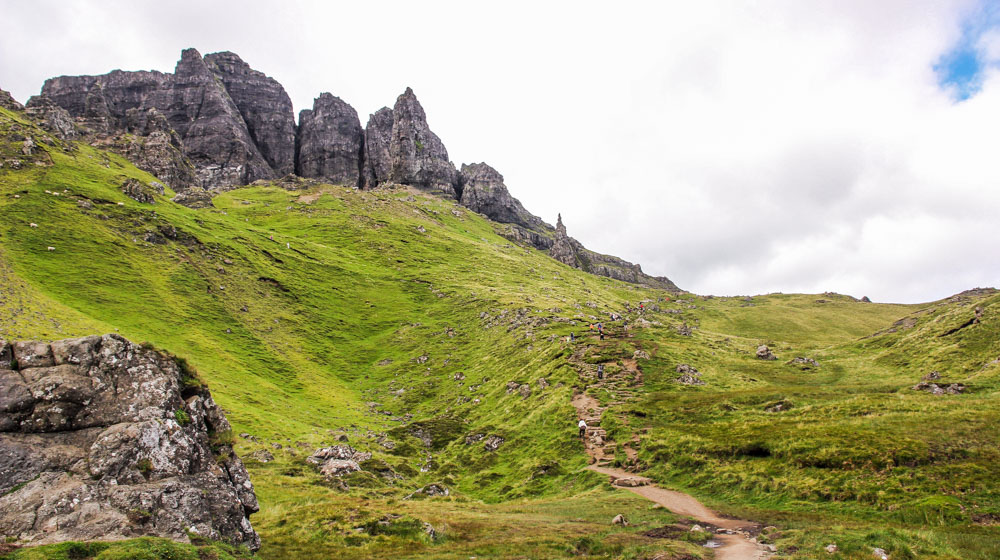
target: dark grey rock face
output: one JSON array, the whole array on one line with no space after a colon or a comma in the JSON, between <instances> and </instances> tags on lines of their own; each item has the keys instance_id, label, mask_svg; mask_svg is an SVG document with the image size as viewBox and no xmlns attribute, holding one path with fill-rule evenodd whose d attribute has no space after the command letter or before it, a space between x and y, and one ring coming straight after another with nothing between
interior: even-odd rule
<instances>
[{"instance_id":1,"label":"dark grey rock face","mask_svg":"<svg viewBox=\"0 0 1000 560\"><path fill-rule=\"evenodd\" d=\"M339 98L326 93L315 99L312 110L301 110L299 120L297 174L309 178L321 178L333 183L354 186L360 186L362 155L364 136L357 113L351 106Z\"/></svg>"},{"instance_id":2,"label":"dark grey rock face","mask_svg":"<svg viewBox=\"0 0 1000 560\"><path fill-rule=\"evenodd\" d=\"M30 99L26 108L26 114L43 125L41 126L63 140L75 140L78 136L74 121L67 111L60 107L44 96L35 96Z\"/></svg>"},{"instance_id":3,"label":"dark grey rock face","mask_svg":"<svg viewBox=\"0 0 1000 560\"><path fill-rule=\"evenodd\" d=\"M553 243L549 251L550 256L558 261L575 268L580 268L577 262L576 253L572 241L567 234L566 229L561 219L561 214L558 214L557 223Z\"/></svg>"},{"instance_id":4,"label":"dark grey rock face","mask_svg":"<svg viewBox=\"0 0 1000 560\"><path fill-rule=\"evenodd\" d=\"M259 508L248 473L224 436L232 429L206 388L190 383L172 358L135 345L114 334L46 343L21 341L10 344L0 339L0 533L36 545L72 540L110 540L152 535L187 541L189 532L258 549L260 542L248 519Z\"/></svg>"},{"instance_id":5,"label":"dark grey rock face","mask_svg":"<svg viewBox=\"0 0 1000 560\"><path fill-rule=\"evenodd\" d=\"M518 224L527 228L538 227L541 223L541 219L529 213L518 200L511 196L503 181L503 176L492 167L484 163L476 163L469 165L463 164L458 177L461 194L461 204L474 211L484 215L497 222Z\"/></svg>"},{"instance_id":6,"label":"dark grey rock face","mask_svg":"<svg viewBox=\"0 0 1000 560\"><path fill-rule=\"evenodd\" d=\"M221 52L205 55L205 61L214 74L221 79L227 92L237 107L257 148L273 170L279 176L293 173L295 168L295 126L291 100L281 85L275 80L258 71L254 70L237 55L231 52Z\"/></svg>"},{"instance_id":7,"label":"dark grey rock face","mask_svg":"<svg viewBox=\"0 0 1000 560\"><path fill-rule=\"evenodd\" d=\"M426 190L443 193L458 199L458 193L455 187L457 183L457 172L448 157L447 151L438 136L429 129L424 111L412 90L408 87L405 92L398 97L393 110L393 124L389 150L390 156L390 167L389 180L398 183L415 186Z\"/></svg>"},{"instance_id":8,"label":"dark grey rock face","mask_svg":"<svg viewBox=\"0 0 1000 560\"><path fill-rule=\"evenodd\" d=\"M364 134L364 146L362 178L364 188L371 189L389 180L391 166L390 147L394 120L392 108L384 107L370 116Z\"/></svg>"},{"instance_id":9,"label":"dark grey rock face","mask_svg":"<svg viewBox=\"0 0 1000 560\"><path fill-rule=\"evenodd\" d=\"M184 152L196 169L202 187L213 187L247 184L258 179L272 178L276 176L255 145L237 107L199 53L193 49L185 49L176 67L170 89L157 91L147 99L149 103L163 112L168 121L180 136L184 145Z\"/></svg>"},{"instance_id":10,"label":"dark grey rock face","mask_svg":"<svg viewBox=\"0 0 1000 560\"><path fill-rule=\"evenodd\" d=\"M127 72L117 70L101 76L82 76L53 78L45 82L41 93L77 119L78 123L99 135L114 135L135 125L135 116L155 108L164 118L168 129L174 132L180 143L178 147L193 167L198 185L207 188L247 184L255 180L275 177L275 172L258 147L239 108L226 89L226 80L231 83L259 137L273 159L288 169L295 140L281 134L292 120L290 103L277 83L251 70L236 57L221 52L211 68L195 49L186 49L172 74L145 71ZM160 178L179 189L187 187L177 179ZM252 91L256 85L262 89L256 93ZM159 139L154 144L164 146ZM284 109L287 118L280 116Z\"/></svg>"}]
</instances>

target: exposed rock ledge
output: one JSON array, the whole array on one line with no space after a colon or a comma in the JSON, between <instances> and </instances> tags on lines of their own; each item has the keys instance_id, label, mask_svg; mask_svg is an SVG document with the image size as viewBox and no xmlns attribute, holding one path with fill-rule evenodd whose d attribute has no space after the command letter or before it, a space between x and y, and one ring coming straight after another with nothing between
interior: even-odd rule
<instances>
[{"instance_id":1,"label":"exposed rock ledge","mask_svg":"<svg viewBox=\"0 0 1000 560\"><path fill-rule=\"evenodd\" d=\"M209 392L172 358L112 334L46 343L27 341L9 343L0 339L0 536L16 538L20 543L47 544L68 540L113 540L154 535L188 542L190 533L259 549L260 541L248 519L259 507L246 469L231 447L231 427Z\"/></svg>"}]
</instances>

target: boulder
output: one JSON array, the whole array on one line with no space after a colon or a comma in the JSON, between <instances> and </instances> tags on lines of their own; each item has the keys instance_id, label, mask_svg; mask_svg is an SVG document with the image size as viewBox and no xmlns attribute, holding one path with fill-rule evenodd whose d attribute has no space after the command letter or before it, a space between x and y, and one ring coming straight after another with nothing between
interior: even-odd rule
<instances>
[{"instance_id":1,"label":"boulder","mask_svg":"<svg viewBox=\"0 0 1000 560\"><path fill-rule=\"evenodd\" d=\"M617 514L612 520L612 524L615 525L628 526L629 523L623 514Z\"/></svg>"},{"instance_id":2,"label":"boulder","mask_svg":"<svg viewBox=\"0 0 1000 560\"><path fill-rule=\"evenodd\" d=\"M759 345L756 350L756 358L758 359L771 361L772 360L777 360L777 358L769 348L767 345Z\"/></svg>"},{"instance_id":3,"label":"boulder","mask_svg":"<svg viewBox=\"0 0 1000 560\"><path fill-rule=\"evenodd\" d=\"M807 357L796 357L789 361L789 364L798 365L804 368L819 367L819 363L815 359Z\"/></svg>"},{"instance_id":4,"label":"boulder","mask_svg":"<svg viewBox=\"0 0 1000 560\"><path fill-rule=\"evenodd\" d=\"M924 391L934 395L955 394L962 394L966 389L966 385L959 383L955 383L947 385L943 385L927 382L921 382L911 388L914 390Z\"/></svg>"},{"instance_id":5,"label":"boulder","mask_svg":"<svg viewBox=\"0 0 1000 560\"><path fill-rule=\"evenodd\" d=\"M259 508L247 471L232 449L230 425L206 388L191 380L170 357L132 343L116 334L44 343L19 340L9 347L0 340L0 491L0 533L39 545L71 540L102 540L157 536L188 542L190 533L258 549L260 542L248 519ZM15 370L3 368L3 357L9 354ZM135 512L142 512L142 522L136 522Z\"/></svg>"},{"instance_id":6,"label":"boulder","mask_svg":"<svg viewBox=\"0 0 1000 560\"><path fill-rule=\"evenodd\" d=\"M122 192L127 196L140 203L153 204L155 203L154 195L157 194L163 195L164 190L162 185L158 183L159 187L155 189L152 185L147 186L138 180L133 178L128 178L122 185Z\"/></svg>"},{"instance_id":7,"label":"boulder","mask_svg":"<svg viewBox=\"0 0 1000 560\"><path fill-rule=\"evenodd\" d=\"M705 382L696 376L691 374L686 373L676 378L675 381L682 384L689 385L705 385Z\"/></svg>"},{"instance_id":8,"label":"boulder","mask_svg":"<svg viewBox=\"0 0 1000 560\"><path fill-rule=\"evenodd\" d=\"M932 371L922 377L922 381L932 381L940 379L941 375L938 371Z\"/></svg>"},{"instance_id":9,"label":"boulder","mask_svg":"<svg viewBox=\"0 0 1000 560\"><path fill-rule=\"evenodd\" d=\"M491 452L495 451L505 442L504 438L496 435L492 435L485 439L484 446L484 450Z\"/></svg>"},{"instance_id":10,"label":"boulder","mask_svg":"<svg viewBox=\"0 0 1000 560\"><path fill-rule=\"evenodd\" d=\"M300 111L298 139L298 153L296 171L301 177L319 178L332 183L350 186L360 186L361 161L364 136L357 113L351 106L339 98L328 93L324 93L315 99L311 110Z\"/></svg>"},{"instance_id":11,"label":"boulder","mask_svg":"<svg viewBox=\"0 0 1000 560\"><path fill-rule=\"evenodd\" d=\"M200 187L192 187L182 192L178 192L171 200L176 203L191 208L205 208L212 207L212 192L206 190Z\"/></svg>"},{"instance_id":12,"label":"boulder","mask_svg":"<svg viewBox=\"0 0 1000 560\"><path fill-rule=\"evenodd\" d=\"M682 374L688 374L696 376L701 373L693 367L687 364L680 364L676 366L676 372Z\"/></svg>"}]
</instances>

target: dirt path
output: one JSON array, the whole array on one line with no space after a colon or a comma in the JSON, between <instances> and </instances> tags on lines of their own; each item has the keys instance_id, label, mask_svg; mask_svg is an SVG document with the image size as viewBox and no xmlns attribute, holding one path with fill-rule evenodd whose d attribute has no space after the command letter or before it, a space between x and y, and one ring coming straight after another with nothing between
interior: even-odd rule
<instances>
[{"instance_id":1,"label":"dirt path","mask_svg":"<svg viewBox=\"0 0 1000 560\"><path fill-rule=\"evenodd\" d=\"M720 545L715 550L715 560L763 560L770 557L770 552L761 545L749 540L747 531L755 527L755 523L748 521L722 518L691 496L683 493L658 487L648 478L609 466L614 459L614 442L609 441L605 430L600 427L601 418L606 409L593 397L585 393L577 393L572 400L578 419L584 419L588 426L583 442L586 451L593 463L587 469L610 476L612 485L632 492L663 506L672 512L718 528L722 531L712 537ZM582 377L588 385L606 388L623 400L631 399L632 391L625 390L611 379L598 379L590 369L597 366L586 365L578 356L574 356ZM631 384L641 383L641 372L634 359L624 359L622 363L623 374L631 378ZM635 465L635 453L630 444L637 442L635 438L623 446L630 464Z\"/></svg>"}]
</instances>

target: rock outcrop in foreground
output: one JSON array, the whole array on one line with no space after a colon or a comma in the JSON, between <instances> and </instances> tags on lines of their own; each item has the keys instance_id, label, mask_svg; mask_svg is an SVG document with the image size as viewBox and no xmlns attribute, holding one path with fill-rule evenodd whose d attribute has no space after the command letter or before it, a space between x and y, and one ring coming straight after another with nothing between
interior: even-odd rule
<instances>
[{"instance_id":1,"label":"rock outcrop in foreground","mask_svg":"<svg viewBox=\"0 0 1000 560\"><path fill-rule=\"evenodd\" d=\"M231 427L210 393L171 358L112 334L52 342L0 342L0 534L30 544L46 544L70 540L113 540L143 536L159 536L187 542L191 533L257 549L261 543L248 519L259 507L245 467L231 448Z\"/></svg>"}]
</instances>

